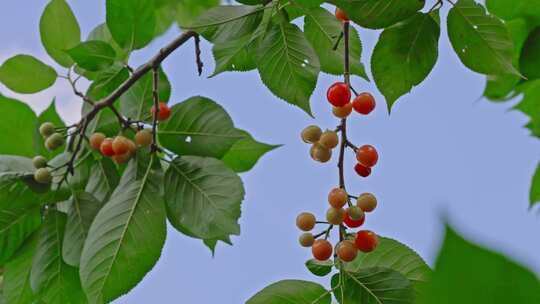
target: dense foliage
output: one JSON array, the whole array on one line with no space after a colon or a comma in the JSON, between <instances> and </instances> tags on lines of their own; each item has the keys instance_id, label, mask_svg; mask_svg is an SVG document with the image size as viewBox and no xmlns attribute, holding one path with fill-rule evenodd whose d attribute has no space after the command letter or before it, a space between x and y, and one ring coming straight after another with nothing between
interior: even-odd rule
<instances>
[{"instance_id":1,"label":"dense foliage","mask_svg":"<svg viewBox=\"0 0 540 304\"><path fill-rule=\"evenodd\" d=\"M55 101L39 116L24 103L0 93L1 130L0 153L0 303L107 303L133 289L159 259L165 240L167 222L187 236L202 240L213 252L218 242L231 243L230 236L241 233L238 221L245 190L238 174L252 169L260 157L278 146L257 142L247 131L237 129L228 113L215 101L197 95L168 107L172 86L160 64L175 50L191 40L195 43L194 71L201 73L200 36L210 43L216 63L211 78L228 71L257 70L264 85L275 95L311 115L310 100L320 72L345 76L345 82L352 87L351 75L369 79L362 62L362 45L358 30L352 24L382 32L370 60L373 80L386 99L388 110L403 96L425 80L437 61L441 26L445 26L453 48L466 67L488 78L484 96L499 103L521 95L522 101L515 107L532 118L527 126L535 137L540 137L540 3L536 0L487 0L485 6L472 0L445 1L403 0L240 0L235 4L221 5L219 0L106 0L106 19L83 40L77 19L65 0L49 0L40 19L39 30L44 49L60 68L52 67L27 54L13 56L0 65L0 82L14 93L33 94L51 87L58 81L67 81L83 103L80 122L67 126L57 112ZM392 239L379 236L377 249L360 251L349 264L338 259L306 262L307 269L317 276L329 276L329 289L311 281L280 280L257 293L246 303L330 304L333 298L340 303L540 303L540 282L532 272L501 256L466 241L448 226L445 239L433 271L412 249ZM144 48L173 25L179 25L183 32L140 67L130 67L130 53ZM136 147L111 155L100 146L105 136ZM540 166L531 187L531 206L540 202ZM330 4L341 8L351 21L351 27L327 10ZM79 91L78 80L84 77L92 83L86 92ZM441 23L440 8L449 5L446 25ZM91 144L97 133L101 137L99 147ZM143 131L150 136L143 141L136 135ZM345 118L338 129L344 133ZM341 147L347 144L347 137L342 137Z\"/></svg>"}]
</instances>

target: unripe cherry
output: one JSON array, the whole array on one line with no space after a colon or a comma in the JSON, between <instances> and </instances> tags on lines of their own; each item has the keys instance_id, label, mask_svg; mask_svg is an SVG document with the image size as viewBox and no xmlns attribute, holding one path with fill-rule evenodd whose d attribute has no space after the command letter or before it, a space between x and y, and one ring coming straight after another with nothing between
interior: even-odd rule
<instances>
[{"instance_id":1,"label":"unripe cherry","mask_svg":"<svg viewBox=\"0 0 540 304\"><path fill-rule=\"evenodd\" d=\"M371 168L363 166L362 164L358 163L357 163L354 168L356 173L360 176L364 177L368 177L371 173Z\"/></svg>"},{"instance_id":2,"label":"unripe cherry","mask_svg":"<svg viewBox=\"0 0 540 304\"><path fill-rule=\"evenodd\" d=\"M103 141L106 137L105 134L101 133L98 132L91 135L89 140L91 148L98 151L100 150L100 147Z\"/></svg>"},{"instance_id":3,"label":"unripe cherry","mask_svg":"<svg viewBox=\"0 0 540 304\"><path fill-rule=\"evenodd\" d=\"M333 250L332 246L329 241L322 239L315 241L312 247L312 253L315 259L321 261L325 261L329 259L332 255Z\"/></svg>"},{"instance_id":4,"label":"unripe cherry","mask_svg":"<svg viewBox=\"0 0 540 304\"><path fill-rule=\"evenodd\" d=\"M366 115L370 114L374 109L376 105L376 103L374 97L369 93L365 92L360 94L353 100L352 104L355 111L361 114Z\"/></svg>"},{"instance_id":5,"label":"unripe cherry","mask_svg":"<svg viewBox=\"0 0 540 304\"><path fill-rule=\"evenodd\" d=\"M344 217L344 213L345 211L341 208L335 208L331 207L327 210L326 217L327 220L330 224L335 225L339 225L343 223Z\"/></svg>"},{"instance_id":6,"label":"unripe cherry","mask_svg":"<svg viewBox=\"0 0 540 304\"><path fill-rule=\"evenodd\" d=\"M350 103L348 103L342 107L333 107L332 111L335 117L343 119L346 118L352 113L353 107L352 103L348 102Z\"/></svg>"},{"instance_id":7,"label":"unripe cherry","mask_svg":"<svg viewBox=\"0 0 540 304\"><path fill-rule=\"evenodd\" d=\"M34 174L34 180L39 183L44 184L50 184L52 181L52 176L50 172L47 168L40 168L39 170L38 168Z\"/></svg>"},{"instance_id":8,"label":"unripe cherry","mask_svg":"<svg viewBox=\"0 0 540 304\"><path fill-rule=\"evenodd\" d=\"M354 260L357 256L358 252L358 250L353 242L349 240L344 240L339 243L336 250L338 256L342 261L346 262L350 262Z\"/></svg>"},{"instance_id":9,"label":"unripe cherry","mask_svg":"<svg viewBox=\"0 0 540 304\"><path fill-rule=\"evenodd\" d=\"M131 159L132 155L131 151L127 151L126 153L122 154L116 154L111 156L112 160L116 163L118 164L122 164L126 163Z\"/></svg>"},{"instance_id":10,"label":"unripe cherry","mask_svg":"<svg viewBox=\"0 0 540 304\"><path fill-rule=\"evenodd\" d=\"M37 169L44 168L47 166L47 159L44 157L40 155L36 156L32 159L33 166Z\"/></svg>"},{"instance_id":11,"label":"unripe cherry","mask_svg":"<svg viewBox=\"0 0 540 304\"><path fill-rule=\"evenodd\" d=\"M355 228L359 227L364 224L365 220L365 216L363 216L359 219L358 220L354 220L350 217L349 212L350 212L348 208L344 213L343 221L347 227L351 228Z\"/></svg>"},{"instance_id":12,"label":"unripe cherry","mask_svg":"<svg viewBox=\"0 0 540 304\"><path fill-rule=\"evenodd\" d=\"M45 147L50 151L52 151L60 147L64 144L65 140L63 136L59 133L54 133L48 137L45 142Z\"/></svg>"},{"instance_id":13,"label":"unripe cherry","mask_svg":"<svg viewBox=\"0 0 540 304\"><path fill-rule=\"evenodd\" d=\"M340 188L334 188L329 192L328 197L328 201L330 205L334 208L342 208L346 203L348 199L348 195L347 193L344 189Z\"/></svg>"},{"instance_id":14,"label":"unripe cherry","mask_svg":"<svg viewBox=\"0 0 540 304\"><path fill-rule=\"evenodd\" d=\"M324 163L328 162L331 158L332 154L332 151L318 143L314 143L316 144L313 144L310 150L310 154L312 158L316 161L323 163Z\"/></svg>"},{"instance_id":15,"label":"unripe cherry","mask_svg":"<svg viewBox=\"0 0 540 304\"><path fill-rule=\"evenodd\" d=\"M339 143L339 139L337 133L333 131L326 131L321 134L319 141L319 144L328 149L332 149L336 147Z\"/></svg>"},{"instance_id":16,"label":"unripe cherry","mask_svg":"<svg viewBox=\"0 0 540 304\"><path fill-rule=\"evenodd\" d=\"M372 212L377 206L377 200L375 196L371 193L364 193L359 196L358 196L357 200L356 205L360 208L365 212Z\"/></svg>"},{"instance_id":17,"label":"unripe cherry","mask_svg":"<svg viewBox=\"0 0 540 304\"><path fill-rule=\"evenodd\" d=\"M149 130L145 129L138 131L135 135L135 141L137 145L138 146L143 147L147 147L151 145L152 141L152 134Z\"/></svg>"},{"instance_id":18,"label":"unripe cherry","mask_svg":"<svg viewBox=\"0 0 540 304\"><path fill-rule=\"evenodd\" d=\"M364 212L360 207L356 206L350 206L346 211L346 212L350 218L350 219L355 220L360 220L360 219L364 218L365 215Z\"/></svg>"},{"instance_id":19,"label":"unripe cherry","mask_svg":"<svg viewBox=\"0 0 540 304\"><path fill-rule=\"evenodd\" d=\"M314 125L310 125L302 130L301 137L304 142L313 144L319 141L320 137L321 137L322 131L318 126Z\"/></svg>"},{"instance_id":20,"label":"unripe cherry","mask_svg":"<svg viewBox=\"0 0 540 304\"><path fill-rule=\"evenodd\" d=\"M376 164L378 160L378 153L376 149L372 146L370 145L363 145L357 150L356 157L359 163L360 163L366 167L370 168L376 165Z\"/></svg>"},{"instance_id":21,"label":"unripe cherry","mask_svg":"<svg viewBox=\"0 0 540 304\"><path fill-rule=\"evenodd\" d=\"M340 82L336 82L328 89L327 94L327 98L328 100L333 106L338 107L342 107L349 103L351 98L351 92L349 87L346 83Z\"/></svg>"},{"instance_id":22,"label":"unripe cherry","mask_svg":"<svg viewBox=\"0 0 540 304\"><path fill-rule=\"evenodd\" d=\"M355 240L355 244L358 249L363 252L367 253L372 251L377 247L378 243L378 238L376 234L368 230L362 230L357 233Z\"/></svg>"},{"instance_id":23,"label":"unripe cherry","mask_svg":"<svg viewBox=\"0 0 540 304\"><path fill-rule=\"evenodd\" d=\"M301 234L299 238L299 242L302 247L311 247L315 241L315 239L312 233L310 233L306 232L306 233Z\"/></svg>"},{"instance_id":24,"label":"unripe cherry","mask_svg":"<svg viewBox=\"0 0 540 304\"><path fill-rule=\"evenodd\" d=\"M296 224L299 229L303 231L309 231L313 229L316 223L316 219L314 215L311 213L306 212L302 212L297 216L296 220Z\"/></svg>"},{"instance_id":25,"label":"unripe cherry","mask_svg":"<svg viewBox=\"0 0 540 304\"><path fill-rule=\"evenodd\" d=\"M55 133L55 125L50 122L46 122L40 125L39 132L44 138L48 138L50 136L54 133Z\"/></svg>"}]
</instances>

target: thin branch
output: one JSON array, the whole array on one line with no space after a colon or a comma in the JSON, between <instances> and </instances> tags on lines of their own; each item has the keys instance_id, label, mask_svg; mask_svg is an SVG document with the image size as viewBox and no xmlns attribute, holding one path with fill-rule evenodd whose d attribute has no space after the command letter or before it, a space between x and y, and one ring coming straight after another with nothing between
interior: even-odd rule
<instances>
[{"instance_id":1,"label":"thin branch","mask_svg":"<svg viewBox=\"0 0 540 304\"><path fill-rule=\"evenodd\" d=\"M201 76L203 71L203 67L204 65L201 59L200 39L200 38L198 35L194 37L195 47L195 52L196 60L198 75Z\"/></svg>"},{"instance_id":2,"label":"thin branch","mask_svg":"<svg viewBox=\"0 0 540 304\"><path fill-rule=\"evenodd\" d=\"M160 111L159 104L159 88L158 90L159 82L159 66L153 67L152 74L153 84L152 89L154 109L152 124L152 141L151 148L152 152L158 151L157 140L157 132L158 116Z\"/></svg>"}]
</instances>

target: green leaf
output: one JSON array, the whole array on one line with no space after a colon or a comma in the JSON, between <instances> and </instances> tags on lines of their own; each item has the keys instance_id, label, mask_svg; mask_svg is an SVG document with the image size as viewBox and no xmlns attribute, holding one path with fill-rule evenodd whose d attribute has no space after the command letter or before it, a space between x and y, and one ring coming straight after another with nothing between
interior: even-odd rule
<instances>
[{"instance_id":1,"label":"green leaf","mask_svg":"<svg viewBox=\"0 0 540 304\"><path fill-rule=\"evenodd\" d=\"M488 75L487 80L486 87L484 91L484 96L493 101L504 101L511 97L515 87L520 82L520 77L512 74L505 74L503 75ZM531 29L531 25L523 19L517 19L506 22L509 31L514 43L514 54L513 63L515 67L518 67L521 53L524 44Z\"/></svg>"},{"instance_id":2,"label":"green leaf","mask_svg":"<svg viewBox=\"0 0 540 304\"><path fill-rule=\"evenodd\" d=\"M334 265L333 261L329 260L325 261L320 261L313 259L309 259L311 260L306 261L305 265L311 273L317 276L323 277L327 275L331 272Z\"/></svg>"},{"instance_id":3,"label":"green leaf","mask_svg":"<svg viewBox=\"0 0 540 304\"><path fill-rule=\"evenodd\" d=\"M256 63L249 48L253 41L251 35L246 35L237 39L219 43L215 43L212 49L213 55L216 62L215 70L210 77L213 77L225 71L248 71L256 68Z\"/></svg>"},{"instance_id":4,"label":"green leaf","mask_svg":"<svg viewBox=\"0 0 540 304\"><path fill-rule=\"evenodd\" d=\"M362 27L373 29L380 29L385 28L404 20L423 8L425 4L424 0L346 0L332 0L327 2L329 2L345 10L350 19Z\"/></svg>"},{"instance_id":5,"label":"green leaf","mask_svg":"<svg viewBox=\"0 0 540 304\"><path fill-rule=\"evenodd\" d=\"M428 289L426 298L418 303L456 304L454 303L467 304L489 303L494 304L521 304L540 303L540 284L536 276L532 272L501 255L480 247L465 240L449 227L447 227L445 239L435 265L435 271Z\"/></svg>"},{"instance_id":6,"label":"green leaf","mask_svg":"<svg viewBox=\"0 0 540 304\"><path fill-rule=\"evenodd\" d=\"M120 98L120 105L122 114L134 120L140 120L151 121L152 115L150 110L153 105L153 95L152 91L153 83L153 78L152 73L148 73L140 79L125 93ZM167 76L161 69L159 75L158 89L160 101L166 103L169 101L171 93L171 86Z\"/></svg>"},{"instance_id":7,"label":"green leaf","mask_svg":"<svg viewBox=\"0 0 540 304\"><path fill-rule=\"evenodd\" d=\"M187 231L190 236L205 239L212 239L222 237L226 235L240 235L240 227L238 223L241 213L241 203L245 194L242 182L238 175L225 165L222 161L212 158L192 156L182 156L175 159L170 165L165 175L165 199L167 206L167 212L169 220L173 226L182 232Z\"/></svg>"},{"instance_id":8,"label":"green leaf","mask_svg":"<svg viewBox=\"0 0 540 304\"><path fill-rule=\"evenodd\" d=\"M70 265L77 267L79 264L82 251L89 230L93 220L101 208L103 204L92 195L85 192L80 191L72 193L73 195L69 202L69 210L67 214L67 220L64 237L64 243L62 255L65 262Z\"/></svg>"},{"instance_id":9,"label":"green leaf","mask_svg":"<svg viewBox=\"0 0 540 304\"><path fill-rule=\"evenodd\" d=\"M39 234L39 239L32 266L30 277L30 281L32 289L37 296L48 304L87 303L81 288L80 281L77 273L77 269L64 263L62 259L62 242L66 221L66 217L63 213L53 210L49 210Z\"/></svg>"},{"instance_id":10,"label":"green leaf","mask_svg":"<svg viewBox=\"0 0 540 304\"><path fill-rule=\"evenodd\" d=\"M251 170L263 155L281 146L279 145L270 145L256 141L250 134L242 130L238 130L239 133L243 135L243 138L235 142L226 154L221 158L224 163L236 172L245 172Z\"/></svg>"},{"instance_id":11,"label":"green leaf","mask_svg":"<svg viewBox=\"0 0 540 304\"><path fill-rule=\"evenodd\" d=\"M304 28L306 37L314 48L319 58L322 71L328 73L335 75L342 75L344 72L344 39L341 39L337 49L333 50L342 30L342 23L336 19L336 17L323 8L318 7L309 10L305 10L306 14ZM351 26L349 35L350 43L350 53L349 51L351 73L359 76L367 80L368 79L363 64L361 63L362 45L357 30Z\"/></svg>"},{"instance_id":12,"label":"green leaf","mask_svg":"<svg viewBox=\"0 0 540 304\"><path fill-rule=\"evenodd\" d=\"M92 167L90 176L88 182L86 186L85 191L93 195L98 201L102 202L106 202L117 186L120 178L115 166L113 162L110 159L104 158L102 160L96 161Z\"/></svg>"},{"instance_id":13,"label":"green leaf","mask_svg":"<svg viewBox=\"0 0 540 304\"><path fill-rule=\"evenodd\" d=\"M531 185L529 199L530 197L530 206L531 208L535 206L536 204L540 203L540 164L539 164L534 174Z\"/></svg>"},{"instance_id":14,"label":"green leaf","mask_svg":"<svg viewBox=\"0 0 540 304\"><path fill-rule=\"evenodd\" d=\"M89 97L93 100L99 100L109 95L125 81L129 78L129 71L124 67L118 64L114 64L111 68L99 73L95 81L90 86L86 94ZM95 119L89 124L88 130L88 134L96 132L102 132L109 135L116 135L120 129L117 117L114 114L111 109L104 109L97 114ZM82 110L82 116L89 112L93 108L88 103L83 103Z\"/></svg>"},{"instance_id":15,"label":"green leaf","mask_svg":"<svg viewBox=\"0 0 540 304\"><path fill-rule=\"evenodd\" d=\"M66 51L77 65L86 70L91 71L98 71L103 70L111 66L114 62L117 56L115 51L112 46L105 42L97 40L93 40L89 41L83 42L72 48Z\"/></svg>"},{"instance_id":16,"label":"green leaf","mask_svg":"<svg viewBox=\"0 0 540 304\"><path fill-rule=\"evenodd\" d=\"M223 242L229 245L232 245L232 243L229 235L225 235L214 239L204 239L203 242L211 251L213 256L214 254L215 256L215 252L218 242L219 244L219 241ZM186 232L184 229L182 232Z\"/></svg>"},{"instance_id":17,"label":"green leaf","mask_svg":"<svg viewBox=\"0 0 540 304\"><path fill-rule=\"evenodd\" d=\"M232 146L237 141L244 137L237 132L230 117L224 109L214 101L204 97L196 96L176 105L171 108L171 117L165 122L159 125L158 134L160 143L166 148L180 155L188 155L209 156L217 158L221 158Z\"/></svg>"},{"instance_id":18,"label":"green leaf","mask_svg":"<svg viewBox=\"0 0 540 304\"><path fill-rule=\"evenodd\" d=\"M318 57L310 44L305 37L303 32L295 25L281 22L280 24L272 26L267 33L259 46L257 62L260 75L263 82L276 96L285 100L290 103L299 107L311 115L309 99L315 88L320 70L320 66Z\"/></svg>"},{"instance_id":19,"label":"green leaf","mask_svg":"<svg viewBox=\"0 0 540 304\"><path fill-rule=\"evenodd\" d=\"M191 24L198 17L207 10L220 4L220 0L185 0L177 2L176 13L176 19L178 24L182 25Z\"/></svg>"},{"instance_id":20,"label":"green leaf","mask_svg":"<svg viewBox=\"0 0 540 304\"><path fill-rule=\"evenodd\" d=\"M523 98L514 108L520 111L531 118L534 123L540 122L540 80L534 80L526 82L521 86L517 89L518 93L523 93Z\"/></svg>"},{"instance_id":21,"label":"green leaf","mask_svg":"<svg viewBox=\"0 0 540 304\"><path fill-rule=\"evenodd\" d=\"M509 21L516 18L523 17L530 18L537 22L540 21L540 6L537 0L514 0L510 1L504 0L486 0L486 6L491 13L496 15L501 18Z\"/></svg>"},{"instance_id":22,"label":"green leaf","mask_svg":"<svg viewBox=\"0 0 540 304\"><path fill-rule=\"evenodd\" d=\"M346 264L345 269L351 272L356 272L360 271L364 268L373 267L383 267L392 269L400 273L410 280L418 295L424 285L428 282L432 271L420 256L414 251L407 246L395 240L389 238L379 237L379 244L376 250L370 253L359 253L358 257L352 262Z\"/></svg>"},{"instance_id":23,"label":"green leaf","mask_svg":"<svg viewBox=\"0 0 540 304\"><path fill-rule=\"evenodd\" d=\"M510 74L521 75L512 64L513 57L514 46L508 30L505 24L495 16L487 14L484 7L472 0L459 0L451 9L447 18L448 34L453 47L455 51L465 66L476 72L488 75Z\"/></svg>"},{"instance_id":24,"label":"green leaf","mask_svg":"<svg viewBox=\"0 0 540 304\"><path fill-rule=\"evenodd\" d=\"M102 41L110 45L114 50L117 56L116 59L120 61L125 60L129 57L129 53L125 50L120 47L113 38L108 27L106 23L102 23L94 28L89 34L86 41L93 41L95 40Z\"/></svg>"},{"instance_id":25,"label":"green leaf","mask_svg":"<svg viewBox=\"0 0 540 304\"><path fill-rule=\"evenodd\" d=\"M57 78L57 74L54 69L35 58L29 55L17 55L6 60L0 67L0 82L2 83L11 90L18 93L29 94L36 93L46 89L53 85Z\"/></svg>"},{"instance_id":26,"label":"green leaf","mask_svg":"<svg viewBox=\"0 0 540 304\"><path fill-rule=\"evenodd\" d=\"M400 273L389 268L381 267L369 267L364 268L357 272L346 272L334 275L332 279L332 287L335 288L334 295L339 303L360 304L410 304L414 303L414 292L410 281Z\"/></svg>"},{"instance_id":27,"label":"green leaf","mask_svg":"<svg viewBox=\"0 0 540 304\"><path fill-rule=\"evenodd\" d=\"M440 29L438 24L429 14L417 13L410 18L392 27L385 29L381 35L378 42L375 47L371 60L372 70L373 76L378 88L386 98L389 113L398 98L411 91L413 87L419 85L429 74L433 68L438 58L438 44L440 33Z\"/></svg>"},{"instance_id":28,"label":"green leaf","mask_svg":"<svg viewBox=\"0 0 540 304\"><path fill-rule=\"evenodd\" d=\"M331 294L322 286L313 282L297 280L283 280L270 285L260 291L247 301L246 304L285 304L283 303L292 304L331 304Z\"/></svg>"},{"instance_id":29,"label":"green leaf","mask_svg":"<svg viewBox=\"0 0 540 304\"><path fill-rule=\"evenodd\" d=\"M523 46L519 63L520 69L524 76L529 80L536 79L540 78L540 27L538 27L533 31L531 32Z\"/></svg>"},{"instance_id":30,"label":"green leaf","mask_svg":"<svg viewBox=\"0 0 540 304\"><path fill-rule=\"evenodd\" d=\"M73 65L73 62L69 56L65 52L65 50L72 48L80 42L81 34L79 25L71 9L65 0L51 0L44 10L40 20L40 30L41 40L48 54L59 64L67 68Z\"/></svg>"},{"instance_id":31,"label":"green leaf","mask_svg":"<svg viewBox=\"0 0 540 304\"><path fill-rule=\"evenodd\" d=\"M156 23L154 11L154 0L106 0L106 18L108 27L115 41L123 48L129 50L140 49L146 46L154 37Z\"/></svg>"},{"instance_id":32,"label":"green leaf","mask_svg":"<svg viewBox=\"0 0 540 304\"><path fill-rule=\"evenodd\" d=\"M49 122L53 123L57 127L65 127L65 124L62 119L57 112L56 105L56 101L54 98L53 100L47 109L40 114L37 118L37 122L34 128L33 142L36 153L45 157L48 159L51 159L62 152L62 147L53 151L49 151L49 150L45 148L45 141L39 132L39 128L42 123Z\"/></svg>"},{"instance_id":33,"label":"green leaf","mask_svg":"<svg viewBox=\"0 0 540 304\"><path fill-rule=\"evenodd\" d=\"M12 207L0 209L0 248L3 248L0 252L0 266L7 262L30 235L40 226L41 222L40 207L36 206L31 207L25 206L10 206Z\"/></svg>"},{"instance_id":34,"label":"green leaf","mask_svg":"<svg viewBox=\"0 0 540 304\"><path fill-rule=\"evenodd\" d=\"M18 155L31 157L35 156L35 153L33 140L34 130L36 123L36 115L30 107L26 104L17 100L8 98L0 94L0 107L2 110L3 117L0 121L0 131L3 135L0 141L0 154L14 155Z\"/></svg>"},{"instance_id":35,"label":"green leaf","mask_svg":"<svg viewBox=\"0 0 540 304\"><path fill-rule=\"evenodd\" d=\"M17 252L12 260L5 265L4 278L4 296L7 303L16 304L21 304L34 303L36 297L33 293L30 284L30 275L32 267L32 260L34 256L37 244L37 234L35 234L26 240L24 244Z\"/></svg>"},{"instance_id":36,"label":"green leaf","mask_svg":"<svg viewBox=\"0 0 540 304\"><path fill-rule=\"evenodd\" d=\"M166 215L162 195L163 176L158 160L154 155L149 159L142 159L139 152L136 159L131 160L122 177L118 186L107 203L99 212L92 223L82 253L80 265L80 275L83 287L90 302L95 303L109 302L134 288L159 259L166 235Z\"/></svg>"},{"instance_id":37,"label":"green leaf","mask_svg":"<svg viewBox=\"0 0 540 304\"><path fill-rule=\"evenodd\" d=\"M212 8L205 12L192 23L181 25L185 29L195 30L208 40L214 43L231 41L252 33L253 33L261 21L265 7L259 7L232 5L226 5Z\"/></svg>"}]
</instances>

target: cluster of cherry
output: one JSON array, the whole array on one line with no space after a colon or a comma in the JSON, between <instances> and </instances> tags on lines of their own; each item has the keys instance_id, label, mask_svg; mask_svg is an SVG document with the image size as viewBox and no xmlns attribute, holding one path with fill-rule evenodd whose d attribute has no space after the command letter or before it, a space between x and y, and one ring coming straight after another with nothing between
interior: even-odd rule
<instances>
[{"instance_id":1,"label":"cluster of cherry","mask_svg":"<svg viewBox=\"0 0 540 304\"><path fill-rule=\"evenodd\" d=\"M305 247L311 247L314 258L321 261L327 260L332 256L333 248L330 242L326 239L330 230L329 229L317 235L313 235L310 231L319 223L335 225L343 225L349 228L357 228L363 225L366 217L365 213L373 212L377 205L377 199L372 193L364 193L356 198L356 204L344 209L344 207L351 198L342 188L333 188L328 195L328 201L330 206L326 214L326 222L318 222L312 213L304 212L298 215L296 222L297 227L304 232L299 239L300 244ZM356 257L359 250L363 252L371 252L376 248L378 241L376 234L368 230L361 230L354 234L347 234L345 238L336 245L336 254L342 261L347 262L353 261ZM324 235L325 239L316 239Z\"/></svg>"}]
</instances>

